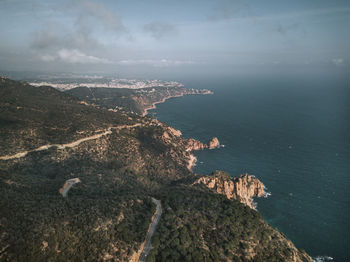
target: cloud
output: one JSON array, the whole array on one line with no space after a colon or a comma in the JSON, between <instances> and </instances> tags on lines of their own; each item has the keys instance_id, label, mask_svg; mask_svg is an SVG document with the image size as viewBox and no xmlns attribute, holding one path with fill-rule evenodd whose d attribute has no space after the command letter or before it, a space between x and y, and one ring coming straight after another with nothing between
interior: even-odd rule
<instances>
[{"instance_id":1,"label":"cloud","mask_svg":"<svg viewBox=\"0 0 350 262\"><path fill-rule=\"evenodd\" d=\"M151 34L151 36L157 39L159 39L165 36L172 34L176 32L174 25L166 23L160 22L153 22L143 26L144 31Z\"/></svg>"},{"instance_id":2,"label":"cloud","mask_svg":"<svg viewBox=\"0 0 350 262\"><path fill-rule=\"evenodd\" d=\"M247 1L243 0L223 0L218 3L214 8L211 14L207 17L211 20L216 20L229 19L234 17L238 15L249 16L251 16L252 12L252 9L250 5Z\"/></svg>"},{"instance_id":3,"label":"cloud","mask_svg":"<svg viewBox=\"0 0 350 262\"><path fill-rule=\"evenodd\" d=\"M210 15L208 15L209 20L238 19L242 21L249 21L253 20L255 22L272 21L290 19L298 19L306 17L308 18L312 17L333 15L337 15L346 14L350 11L350 7L319 8L317 9L306 9L302 11L298 11L281 13L264 15L258 15L251 5L249 4L247 0L222 0L214 7Z\"/></svg>"},{"instance_id":4,"label":"cloud","mask_svg":"<svg viewBox=\"0 0 350 262\"><path fill-rule=\"evenodd\" d=\"M189 65L196 64L196 62L188 60L171 60L165 59L155 60L149 59L151 60L123 60L118 62L118 64L123 65L147 65L155 67L167 67L174 66Z\"/></svg>"},{"instance_id":5,"label":"cloud","mask_svg":"<svg viewBox=\"0 0 350 262\"><path fill-rule=\"evenodd\" d=\"M81 50L85 52L89 52L99 50L104 51L105 47L95 35L96 32L101 32L101 30L111 30L115 33L121 33L127 30L126 29L118 15L111 11L102 3L97 3L87 0L70 0L69 6L63 5L53 11L60 12L66 16L69 14L71 19L75 22L68 24L48 22L41 28L32 33L31 48L39 53L46 52L54 53L61 49L74 50Z\"/></svg>"},{"instance_id":6,"label":"cloud","mask_svg":"<svg viewBox=\"0 0 350 262\"><path fill-rule=\"evenodd\" d=\"M342 58L333 58L332 61L333 64L337 66L342 66L344 63L344 59Z\"/></svg>"},{"instance_id":7,"label":"cloud","mask_svg":"<svg viewBox=\"0 0 350 262\"><path fill-rule=\"evenodd\" d=\"M287 32L298 30L299 28L299 24L297 23L295 23L287 25L283 25L280 23L278 23L276 30L279 33L283 35L287 35L289 33Z\"/></svg>"},{"instance_id":8,"label":"cloud","mask_svg":"<svg viewBox=\"0 0 350 262\"><path fill-rule=\"evenodd\" d=\"M47 62L51 62L56 60L56 57L51 55L45 54L47 55L42 55L40 56L41 60Z\"/></svg>"},{"instance_id":9,"label":"cloud","mask_svg":"<svg viewBox=\"0 0 350 262\"><path fill-rule=\"evenodd\" d=\"M90 32L79 28L75 30L71 30L65 29L62 25L56 24L51 23L44 28L38 30L32 34L32 38L31 47L37 50L47 50L67 48L68 49L95 49L100 47L100 43L90 35Z\"/></svg>"},{"instance_id":10,"label":"cloud","mask_svg":"<svg viewBox=\"0 0 350 262\"><path fill-rule=\"evenodd\" d=\"M47 62L51 62L58 61L66 63L75 64L108 64L113 63L107 59L97 57L85 54L79 50L75 49L61 49L54 55L45 54L40 56L41 60Z\"/></svg>"},{"instance_id":11,"label":"cloud","mask_svg":"<svg viewBox=\"0 0 350 262\"><path fill-rule=\"evenodd\" d=\"M57 33L55 28L51 25L50 26L46 28L41 30L37 30L37 31L33 33L32 38L31 47L35 49L46 49L52 46L53 45L57 45L61 41L60 38Z\"/></svg>"},{"instance_id":12,"label":"cloud","mask_svg":"<svg viewBox=\"0 0 350 262\"><path fill-rule=\"evenodd\" d=\"M79 8L79 10L84 10L80 14L77 23L80 24L91 18L95 18L95 20L99 21L105 28L117 32L121 32L126 31L126 28L122 22L121 17L116 14L109 9L102 3L97 3L87 0L73 0L73 4L76 4Z\"/></svg>"}]
</instances>

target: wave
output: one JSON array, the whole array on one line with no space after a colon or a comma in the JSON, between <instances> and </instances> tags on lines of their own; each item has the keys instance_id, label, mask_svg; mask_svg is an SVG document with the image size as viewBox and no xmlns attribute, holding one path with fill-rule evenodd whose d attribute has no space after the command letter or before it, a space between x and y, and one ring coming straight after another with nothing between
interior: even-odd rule
<instances>
[{"instance_id":1,"label":"wave","mask_svg":"<svg viewBox=\"0 0 350 262\"><path fill-rule=\"evenodd\" d=\"M265 192L263 197L266 198L267 198L272 195L272 193L267 191L267 188L264 184L263 188ZM253 177L255 177L254 175Z\"/></svg>"},{"instance_id":2,"label":"wave","mask_svg":"<svg viewBox=\"0 0 350 262\"><path fill-rule=\"evenodd\" d=\"M265 192L264 198L267 198L273 194L270 192Z\"/></svg>"},{"instance_id":3,"label":"wave","mask_svg":"<svg viewBox=\"0 0 350 262\"><path fill-rule=\"evenodd\" d=\"M314 262L325 262L332 261L335 259L329 256L317 256L313 258Z\"/></svg>"}]
</instances>

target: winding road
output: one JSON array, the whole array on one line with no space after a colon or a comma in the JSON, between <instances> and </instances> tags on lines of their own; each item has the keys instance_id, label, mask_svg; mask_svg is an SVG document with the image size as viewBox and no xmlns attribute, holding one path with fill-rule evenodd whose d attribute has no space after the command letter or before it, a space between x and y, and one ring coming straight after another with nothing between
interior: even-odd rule
<instances>
[{"instance_id":1,"label":"winding road","mask_svg":"<svg viewBox=\"0 0 350 262\"><path fill-rule=\"evenodd\" d=\"M32 150L20 152L16 154L12 155L10 155L0 156L0 160L9 160L21 158L26 156L28 153L41 151L46 150L47 150L52 147L56 147L58 149L73 148L86 141L93 140L95 140L103 136L104 136L108 135L112 133L112 129L120 130L120 129L137 127L143 125L140 123L136 123L138 124L130 125L123 125L115 127L110 127L105 131L101 133L97 134L87 137L79 139L70 143L64 144L52 144L44 145Z\"/></svg>"},{"instance_id":2,"label":"winding road","mask_svg":"<svg viewBox=\"0 0 350 262\"><path fill-rule=\"evenodd\" d=\"M139 259L139 262L145 262L149 253L152 248L151 243L152 237L155 231L160 219L162 212L162 208L160 200L159 200L152 198L153 203L157 204L156 205L156 210L152 218L152 222L147 233L143 248L142 252Z\"/></svg>"}]
</instances>

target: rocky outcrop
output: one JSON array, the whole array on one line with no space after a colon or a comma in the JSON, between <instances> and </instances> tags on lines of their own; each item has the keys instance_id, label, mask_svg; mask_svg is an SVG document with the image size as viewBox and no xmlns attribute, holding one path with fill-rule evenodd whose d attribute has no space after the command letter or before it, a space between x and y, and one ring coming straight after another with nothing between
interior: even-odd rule
<instances>
[{"instance_id":1,"label":"rocky outcrop","mask_svg":"<svg viewBox=\"0 0 350 262\"><path fill-rule=\"evenodd\" d=\"M177 137L180 137L182 135L181 131L171 127L168 127L168 132Z\"/></svg>"},{"instance_id":2,"label":"rocky outcrop","mask_svg":"<svg viewBox=\"0 0 350 262\"><path fill-rule=\"evenodd\" d=\"M162 137L166 139L171 139L173 137L180 137L182 135L181 131L171 127L168 126L164 128L164 131Z\"/></svg>"},{"instance_id":3,"label":"rocky outcrop","mask_svg":"<svg viewBox=\"0 0 350 262\"><path fill-rule=\"evenodd\" d=\"M203 184L217 192L217 193L225 195L229 199L235 199L248 206L253 209L256 209L256 205L253 201L253 197L259 197L266 196L263 183L260 180L253 176L246 174L239 176L240 177L231 178L229 174L225 172L221 171L216 171L211 175L202 177L195 181L194 184Z\"/></svg>"},{"instance_id":4,"label":"rocky outcrop","mask_svg":"<svg viewBox=\"0 0 350 262\"><path fill-rule=\"evenodd\" d=\"M193 139L192 138L187 140L186 149L186 151L196 151L206 149L214 149L220 147L220 145L219 141L217 137L213 137L207 144L205 144L197 140Z\"/></svg>"},{"instance_id":5,"label":"rocky outcrop","mask_svg":"<svg viewBox=\"0 0 350 262\"><path fill-rule=\"evenodd\" d=\"M170 141L176 141L176 144L185 146L185 150L188 152L201 150L208 149L214 149L220 147L220 143L217 137L213 137L209 142L205 144L198 140L191 138L187 139L185 138L181 138L182 134L181 131L166 125L156 120L151 120L153 121L155 125L160 126L163 128L163 132L161 138L165 141L169 142Z\"/></svg>"},{"instance_id":6,"label":"rocky outcrop","mask_svg":"<svg viewBox=\"0 0 350 262\"><path fill-rule=\"evenodd\" d=\"M187 140L186 148L186 151L195 151L202 150L208 147L206 146L208 145L206 145L199 141L195 139L191 139L193 138Z\"/></svg>"},{"instance_id":7,"label":"rocky outcrop","mask_svg":"<svg viewBox=\"0 0 350 262\"><path fill-rule=\"evenodd\" d=\"M219 141L217 137L213 137L208 143L208 148L210 149L214 149L219 147L220 145Z\"/></svg>"}]
</instances>

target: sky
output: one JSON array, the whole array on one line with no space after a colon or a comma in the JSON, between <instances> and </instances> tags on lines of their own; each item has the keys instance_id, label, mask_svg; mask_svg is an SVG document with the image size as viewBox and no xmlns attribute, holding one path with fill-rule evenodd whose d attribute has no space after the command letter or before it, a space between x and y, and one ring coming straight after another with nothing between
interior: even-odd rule
<instances>
[{"instance_id":1,"label":"sky","mask_svg":"<svg viewBox=\"0 0 350 262\"><path fill-rule=\"evenodd\" d=\"M102 73L133 76L132 75L202 74L228 73L241 70L273 70L277 68L284 68L291 70L298 68L326 68L330 70L341 70L350 69L350 1L346 0L212 0L102 0L98 1L90 0L0 0L0 71L38 71L49 72Z\"/></svg>"}]
</instances>

